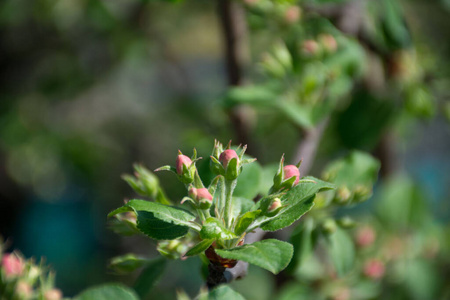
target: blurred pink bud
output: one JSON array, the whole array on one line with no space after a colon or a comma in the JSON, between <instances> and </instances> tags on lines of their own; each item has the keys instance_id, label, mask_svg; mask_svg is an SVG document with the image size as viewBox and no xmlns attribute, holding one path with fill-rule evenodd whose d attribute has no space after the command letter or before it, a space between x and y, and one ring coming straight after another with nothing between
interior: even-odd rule
<instances>
[{"instance_id":1,"label":"blurred pink bud","mask_svg":"<svg viewBox=\"0 0 450 300\"><path fill-rule=\"evenodd\" d=\"M17 276L22 274L24 268L24 264L22 260L20 258L13 254L5 254L2 259L2 265L4 270L7 277Z\"/></svg>"},{"instance_id":2,"label":"blurred pink bud","mask_svg":"<svg viewBox=\"0 0 450 300\"><path fill-rule=\"evenodd\" d=\"M183 165L187 167L185 168L189 168L192 162L190 158L187 156L181 154L177 156L176 165L176 170L178 175L182 175L183 173Z\"/></svg>"},{"instance_id":3,"label":"blurred pink bud","mask_svg":"<svg viewBox=\"0 0 450 300\"><path fill-rule=\"evenodd\" d=\"M45 300L58 300L62 299L62 292L58 289L51 289L47 291L46 291L44 295Z\"/></svg>"},{"instance_id":4,"label":"blurred pink bud","mask_svg":"<svg viewBox=\"0 0 450 300\"><path fill-rule=\"evenodd\" d=\"M377 259L372 259L368 261L367 261L364 266L364 271L363 271L366 276L373 279L378 279L382 278L385 272L385 267L383 262Z\"/></svg>"},{"instance_id":5,"label":"blurred pink bud","mask_svg":"<svg viewBox=\"0 0 450 300\"><path fill-rule=\"evenodd\" d=\"M334 300L349 300L351 295L351 294L350 290L346 287L341 287L335 292L332 298Z\"/></svg>"},{"instance_id":6,"label":"blurred pink bud","mask_svg":"<svg viewBox=\"0 0 450 300\"><path fill-rule=\"evenodd\" d=\"M322 44L326 50L330 52L334 52L337 50L338 46L336 39L330 34L321 34L319 37L319 39Z\"/></svg>"},{"instance_id":7,"label":"blurred pink bud","mask_svg":"<svg viewBox=\"0 0 450 300\"><path fill-rule=\"evenodd\" d=\"M367 247L373 244L376 238L376 234L373 228L368 226L359 229L356 234L356 244L361 247Z\"/></svg>"},{"instance_id":8,"label":"blurred pink bud","mask_svg":"<svg viewBox=\"0 0 450 300\"><path fill-rule=\"evenodd\" d=\"M310 55L316 55L319 50L319 44L314 40L305 40L302 44L302 50L305 54Z\"/></svg>"},{"instance_id":9,"label":"blurred pink bud","mask_svg":"<svg viewBox=\"0 0 450 300\"><path fill-rule=\"evenodd\" d=\"M285 13L285 20L289 23L295 23L299 20L301 15L301 11L300 7L296 6L292 6L288 8Z\"/></svg>"},{"instance_id":10,"label":"blurred pink bud","mask_svg":"<svg viewBox=\"0 0 450 300\"><path fill-rule=\"evenodd\" d=\"M226 168L228 164L231 159L236 158L238 159L238 156L235 151L231 149L227 149L220 154L219 161L223 164L224 168Z\"/></svg>"},{"instance_id":11,"label":"blurred pink bud","mask_svg":"<svg viewBox=\"0 0 450 300\"><path fill-rule=\"evenodd\" d=\"M16 292L20 297L20 299L28 299L32 294L32 289L31 285L30 285L24 281L19 281L16 286L15 288Z\"/></svg>"},{"instance_id":12,"label":"blurred pink bud","mask_svg":"<svg viewBox=\"0 0 450 300\"><path fill-rule=\"evenodd\" d=\"M284 176L283 180L286 180L294 176L296 176L296 179L294 183L294 186L298 184L300 179L300 173L298 167L294 165L287 165L283 167L284 172Z\"/></svg>"}]
</instances>

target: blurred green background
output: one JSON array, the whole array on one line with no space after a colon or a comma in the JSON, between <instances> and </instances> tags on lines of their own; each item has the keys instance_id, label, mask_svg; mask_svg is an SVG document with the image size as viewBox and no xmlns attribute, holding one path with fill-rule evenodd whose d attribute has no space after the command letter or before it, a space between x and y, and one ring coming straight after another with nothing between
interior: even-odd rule
<instances>
[{"instance_id":1,"label":"blurred green background","mask_svg":"<svg viewBox=\"0 0 450 300\"><path fill-rule=\"evenodd\" d=\"M27 257L43 257L57 271L56 284L68 297L91 285L107 281L124 281L130 283L132 279L111 274L106 264L112 256L131 251L146 255L157 255L153 243L145 239L120 237L106 229L106 213L135 195L119 175L132 172L133 162L141 162L151 170L174 162L178 148L189 155L195 146L201 156L208 158L215 138L224 142L238 139L222 101L227 88L223 41L215 2L205 0L167 1L123 0L3 0L0 7L0 235ZM450 219L450 128L440 105L450 100L450 1L444 0L392 1L401 5L414 44L424 65L430 66L424 80L430 86L436 105L434 117L417 120L406 113L396 111L385 119L363 119L356 117L371 107L364 102L373 95L359 90L351 94L352 105L334 114L320 146L311 174L317 174L328 160L355 148L371 152L381 159L387 180L389 173L403 173L425 194L424 201L430 206L434 219L445 225ZM299 137L298 130L282 118L274 120L247 107L247 119L252 125L250 152L263 164L276 162L284 152L289 160L294 156ZM198 260L191 259L173 263L157 288L173 298L173 286L182 287L191 294L197 292L202 282ZM257 48L274 34L250 36L253 47L247 77L257 80L259 75L252 71L265 48ZM170 198L182 199L184 188L171 174L161 173L158 177ZM372 211L383 195L381 189L376 189L374 197L353 213ZM270 275L253 267L254 276L245 280L263 280ZM387 159L379 146L384 137L392 147ZM377 120L385 125L375 129Z\"/></svg>"}]
</instances>

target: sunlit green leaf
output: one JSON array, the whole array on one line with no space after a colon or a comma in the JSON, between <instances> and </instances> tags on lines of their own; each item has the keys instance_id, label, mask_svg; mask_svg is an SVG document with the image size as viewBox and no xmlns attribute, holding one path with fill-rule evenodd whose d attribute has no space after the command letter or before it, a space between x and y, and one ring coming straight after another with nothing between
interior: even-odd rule
<instances>
[{"instance_id":1,"label":"sunlit green leaf","mask_svg":"<svg viewBox=\"0 0 450 300\"><path fill-rule=\"evenodd\" d=\"M203 224L203 226L200 232L200 237L203 239L214 239L227 240L232 239L237 237L233 232L225 228L223 224L218 220L214 218L208 218Z\"/></svg>"},{"instance_id":2,"label":"sunlit green leaf","mask_svg":"<svg viewBox=\"0 0 450 300\"><path fill-rule=\"evenodd\" d=\"M273 239L269 239L230 249L215 249L216 253L222 257L229 259L242 260L268 270L275 274L276 274L283 270L289 263L293 254L293 246L288 243Z\"/></svg>"},{"instance_id":3,"label":"sunlit green leaf","mask_svg":"<svg viewBox=\"0 0 450 300\"><path fill-rule=\"evenodd\" d=\"M109 267L116 271L117 272L131 272L145 265L148 261L148 259L138 257L135 255L130 253L128 254L112 258L110 262Z\"/></svg>"},{"instance_id":4,"label":"sunlit green leaf","mask_svg":"<svg viewBox=\"0 0 450 300\"><path fill-rule=\"evenodd\" d=\"M193 256L199 254L203 252L211 246L214 241L214 239L204 239L189 250L185 255L186 256Z\"/></svg>"}]
</instances>

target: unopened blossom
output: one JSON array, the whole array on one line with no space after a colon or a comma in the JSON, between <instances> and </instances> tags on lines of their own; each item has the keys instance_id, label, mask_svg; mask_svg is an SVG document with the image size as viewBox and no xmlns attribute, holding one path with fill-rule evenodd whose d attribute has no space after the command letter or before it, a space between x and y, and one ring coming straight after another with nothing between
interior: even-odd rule
<instances>
[{"instance_id":1,"label":"unopened blossom","mask_svg":"<svg viewBox=\"0 0 450 300\"><path fill-rule=\"evenodd\" d=\"M183 173L183 166L185 166L187 168L189 168L192 162L190 158L188 156L181 154L180 153L177 157L176 162L176 170L178 175L182 175Z\"/></svg>"},{"instance_id":2,"label":"unopened blossom","mask_svg":"<svg viewBox=\"0 0 450 300\"><path fill-rule=\"evenodd\" d=\"M24 262L20 258L13 254L5 254L2 259L2 266L4 270L7 277L12 277L21 275L23 271L24 267Z\"/></svg>"},{"instance_id":3,"label":"unopened blossom","mask_svg":"<svg viewBox=\"0 0 450 300\"><path fill-rule=\"evenodd\" d=\"M226 149L228 150L224 150L220 155L219 160L226 169L227 167L229 162L234 158L239 159L237 154L234 150L230 149Z\"/></svg>"},{"instance_id":4,"label":"unopened blossom","mask_svg":"<svg viewBox=\"0 0 450 300\"><path fill-rule=\"evenodd\" d=\"M294 176L296 177L296 179L294 183L294 186L298 184L300 179L300 172L297 166L293 165L285 165L283 169L284 173L284 177L283 180L286 180Z\"/></svg>"}]
</instances>

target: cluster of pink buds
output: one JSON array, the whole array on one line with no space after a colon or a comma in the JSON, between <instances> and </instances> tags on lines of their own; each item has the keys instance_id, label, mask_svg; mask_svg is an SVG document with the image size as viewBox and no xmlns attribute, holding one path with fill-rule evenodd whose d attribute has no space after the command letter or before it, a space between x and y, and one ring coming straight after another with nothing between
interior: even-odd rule
<instances>
[{"instance_id":1,"label":"cluster of pink buds","mask_svg":"<svg viewBox=\"0 0 450 300\"><path fill-rule=\"evenodd\" d=\"M42 277L42 270L32 262L24 260L23 258L15 253L5 253L1 259L1 278L4 280L0 280L0 294L4 297L1 299L20 299L24 300L35 299L35 295L39 294L43 300L60 300L63 296L61 290L51 288L51 284L49 282L45 282L45 277Z\"/></svg>"},{"instance_id":2,"label":"cluster of pink buds","mask_svg":"<svg viewBox=\"0 0 450 300\"><path fill-rule=\"evenodd\" d=\"M302 53L307 56L312 57L318 55L322 53L332 53L336 52L338 48L338 44L335 38L330 34L320 34L317 40L312 39L304 40L301 46Z\"/></svg>"}]
</instances>

